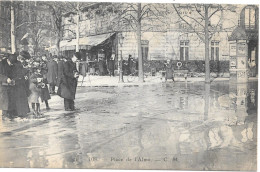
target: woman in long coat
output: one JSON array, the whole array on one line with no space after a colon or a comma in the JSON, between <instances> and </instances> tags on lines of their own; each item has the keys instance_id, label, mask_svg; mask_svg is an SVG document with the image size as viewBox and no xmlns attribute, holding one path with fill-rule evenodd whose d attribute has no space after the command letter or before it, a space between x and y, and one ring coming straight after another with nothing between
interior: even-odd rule
<instances>
[{"instance_id":1,"label":"woman in long coat","mask_svg":"<svg viewBox=\"0 0 260 172\"><path fill-rule=\"evenodd\" d=\"M174 71L172 63L171 64L170 60L167 60L167 63L165 64L166 72L165 80L167 81L167 79L172 79L174 82L174 75L173 77L174 72L173 74Z\"/></svg>"},{"instance_id":2,"label":"woman in long coat","mask_svg":"<svg viewBox=\"0 0 260 172\"><path fill-rule=\"evenodd\" d=\"M14 63L13 72L13 79L15 82L13 94L12 96L15 98L15 103L16 104L12 105L16 107L17 115L20 117L26 117L29 112L30 112L28 102L29 92L25 90L27 90L26 80L28 80L27 76L29 72L27 69L25 69L20 61L16 61L18 62Z\"/></svg>"},{"instance_id":3,"label":"woman in long coat","mask_svg":"<svg viewBox=\"0 0 260 172\"><path fill-rule=\"evenodd\" d=\"M24 69L21 63L22 62L17 61L16 55L10 55L8 58L9 63L8 61L7 63L7 59L1 62L0 75L1 84L0 89L0 109L2 109L3 110L5 115L7 115L12 118L19 116L21 117L25 117L29 111L28 98L28 94L29 94L26 90L26 80L25 75L26 77L28 70ZM10 85L7 85L7 80L8 78L12 80L14 84Z\"/></svg>"},{"instance_id":4,"label":"woman in long coat","mask_svg":"<svg viewBox=\"0 0 260 172\"><path fill-rule=\"evenodd\" d=\"M74 102L75 98L76 90L77 86L78 72L76 68L76 64L75 63L78 59L79 58L74 55L72 58L73 59L69 59L64 63L63 70L63 76L59 87L57 92L60 97L64 98L64 106L66 111L71 111L75 110Z\"/></svg>"}]
</instances>

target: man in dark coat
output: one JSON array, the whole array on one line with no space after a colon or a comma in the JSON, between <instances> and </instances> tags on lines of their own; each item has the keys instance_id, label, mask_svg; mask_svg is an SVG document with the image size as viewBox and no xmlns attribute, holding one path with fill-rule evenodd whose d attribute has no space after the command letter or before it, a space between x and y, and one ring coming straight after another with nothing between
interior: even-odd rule
<instances>
[{"instance_id":1,"label":"man in dark coat","mask_svg":"<svg viewBox=\"0 0 260 172\"><path fill-rule=\"evenodd\" d=\"M57 61L56 63L57 56L53 56L53 59L50 59L50 60L47 65L48 72L47 75L47 80L50 86L49 90L50 94L55 94L55 86L57 83L58 68Z\"/></svg>"},{"instance_id":2,"label":"man in dark coat","mask_svg":"<svg viewBox=\"0 0 260 172\"><path fill-rule=\"evenodd\" d=\"M68 111L74 111L75 109L74 103L77 85L78 76L79 76L76 66L76 62L81 59L75 55L71 58L73 59L69 59L64 63L63 70L63 75L58 91L58 95L64 98L64 102L65 110Z\"/></svg>"}]
</instances>

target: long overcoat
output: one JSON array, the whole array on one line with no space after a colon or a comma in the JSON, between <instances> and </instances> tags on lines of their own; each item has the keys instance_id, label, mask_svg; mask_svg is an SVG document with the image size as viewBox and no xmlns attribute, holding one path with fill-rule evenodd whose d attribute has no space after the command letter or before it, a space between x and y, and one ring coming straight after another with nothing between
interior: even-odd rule
<instances>
[{"instance_id":1,"label":"long overcoat","mask_svg":"<svg viewBox=\"0 0 260 172\"><path fill-rule=\"evenodd\" d=\"M78 72L76 68L76 64L74 63L70 60L69 60L65 62L63 68L63 76L57 93L60 97L72 100L76 99L75 98L76 91L77 85L77 78L74 77L74 73L77 72Z\"/></svg>"},{"instance_id":2,"label":"long overcoat","mask_svg":"<svg viewBox=\"0 0 260 172\"><path fill-rule=\"evenodd\" d=\"M48 83L52 85L56 85L57 83L58 69L58 65L56 61L55 63L55 61L51 59L48 63L47 66L48 71L47 74L47 79Z\"/></svg>"},{"instance_id":3,"label":"long overcoat","mask_svg":"<svg viewBox=\"0 0 260 172\"><path fill-rule=\"evenodd\" d=\"M11 95L14 99L14 104L11 106L15 106L18 116L24 117L25 116L30 112L29 107L28 100L29 92L24 90L28 89L27 88L25 77L28 73L29 72L27 69L23 68L23 65L19 61L15 63L13 67L13 80L15 80L15 86L13 86L13 90Z\"/></svg>"}]
</instances>

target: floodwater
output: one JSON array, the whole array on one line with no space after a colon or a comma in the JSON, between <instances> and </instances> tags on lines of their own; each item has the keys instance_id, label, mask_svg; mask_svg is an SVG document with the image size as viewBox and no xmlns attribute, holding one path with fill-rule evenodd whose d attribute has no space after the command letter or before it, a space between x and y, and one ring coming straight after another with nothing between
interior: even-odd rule
<instances>
[{"instance_id":1,"label":"floodwater","mask_svg":"<svg viewBox=\"0 0 260 172\"><path fill-rule=\"evenodd\" d=\"M63 101L57 96L53 96L50 103L52 110L45 113L44 117L39 119L32 119L14 120L2 119L0 129L0 167L52 168L84 168L149 169L202 170L256 170L257 162L257 82L250 82L246 84L230 84L226 82L215 82L209 85L202 83L164 83L156 85L136 87L103 87L91 88L84 87L78 88L76 104L79 110L73 113L63 111Z\"/></svg>"}]
</instances>

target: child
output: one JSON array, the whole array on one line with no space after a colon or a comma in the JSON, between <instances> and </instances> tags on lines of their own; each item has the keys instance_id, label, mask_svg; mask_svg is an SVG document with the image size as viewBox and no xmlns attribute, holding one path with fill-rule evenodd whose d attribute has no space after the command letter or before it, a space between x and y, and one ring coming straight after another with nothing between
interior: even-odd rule
<instances>
[{"instance_id":1,"label":"child","mask_svg":"<svg viewBox=\"0 0 260 172\"><path fill-rule=\"evenodd\" d=\"M40 62L41 72L41 73L43 77L43 83L45 84L43 88L42 86L41 93L41 97L40 95L42 102L45 102L46 108L46 110L50 110L49 103L48 105L48 100L51 99L49 92L49 90L47 84L48 84L47 77L47 70L48 72L47 65L47 61L46 56L43 56Z\"/></svg>"},{"instance_id":2,"label":"child","mask_svg":"<svg viewBox=\"0 0 260 172\"><path fill-rule=\"evenodd\" d=\"M43 75L41 73L41 68L38 66L34 66L33 68L33 72L30 77L30 84L29 89L30 87L31 94L29 98L29 102L31 103L33 111L33 114L35 117L43 114L40 113L40 106L39 99L41 95L42 89L43 88L45 84L43 82ZM36 104L36 108L35 106Z\"/></svg>"}]
</instances>

